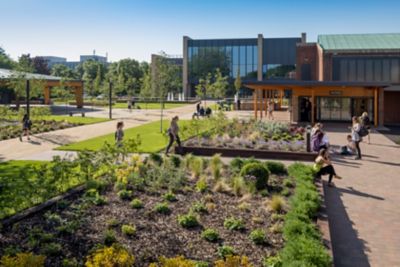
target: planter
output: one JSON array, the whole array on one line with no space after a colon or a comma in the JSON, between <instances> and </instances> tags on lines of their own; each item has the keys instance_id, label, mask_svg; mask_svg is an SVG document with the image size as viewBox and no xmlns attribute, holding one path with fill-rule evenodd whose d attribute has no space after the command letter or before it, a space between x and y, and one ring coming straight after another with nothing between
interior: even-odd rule
<instances>
[{"instance_id":1,"label":"planter","mask_svg":"<svg viewBox=\"0 0 400 267\"><path fill-rule=\"evenodd\" d=\"M181 150L175 149L176 153L182 155L190 153L194 155L207 156L212 156L215 154L220 154L226 157L251 157L263 159L281 159L285 160L306 161L314 161L318 153L300 152L277 151L261 150L253 149L231 148L210 147L188 146L182 146Z\"/></svg>"}]
</instances>

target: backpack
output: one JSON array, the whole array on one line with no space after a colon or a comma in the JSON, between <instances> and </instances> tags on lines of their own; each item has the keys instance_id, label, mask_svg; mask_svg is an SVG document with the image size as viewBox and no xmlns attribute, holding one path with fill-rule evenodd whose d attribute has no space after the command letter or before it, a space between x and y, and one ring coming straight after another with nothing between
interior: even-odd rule
<instances>
[{"instance_id":1,"label":"backpack","mask_svg":"<svg viewBox=\"0 0 400 267\"><path fill-rule=\"evenodd\" d=\"M368 129L363 125L362 127L361 125L359 132L358 130L358 134L360 137L364 137L368 135L369 133Z\"/></svg>"},{"instance_id":2,"label":"backpack","mask_svg":"<svg viewBox=\"0 0 400 267\"><path fill-rule=\"evenodd\" d=\"M368 116L364 116L362 117L362 121L361 121L363 126L369 126L370 124L370 120Z\"/></svg>"}]
</instances>

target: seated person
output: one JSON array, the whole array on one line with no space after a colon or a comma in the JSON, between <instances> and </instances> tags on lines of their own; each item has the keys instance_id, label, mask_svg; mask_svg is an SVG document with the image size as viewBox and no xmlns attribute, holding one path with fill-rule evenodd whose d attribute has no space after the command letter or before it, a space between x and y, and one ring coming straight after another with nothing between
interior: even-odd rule
<instances>
[{"instance_id":1,"label":"seated person","mask_svg":"<svg viewBox=\"0 0 400 267\"><path fill-rule=\"evenodd\" d=\"M210 116L212 113L212 111L210 107L207 107L205 111L205 115L208 117L210 117Z\"/></svg>"},{"instance_id":2,"label":"seated person","mask_svg":"<svg viewBox=\"0 0 400 267\"><path fill-rule=\"evenodd\" d=\"M195 112L194 112L192 116L192 119L196 119L195 118L199 119L199 113Z\"/></svg>"},{"instance_id":3,"label":"seated person","mask_svg":"<svg viewBox=\"0 0 400 267\"><path fill-rule=\"evenodd\" d=\"M316 173L316 176L319 180L322 175L324 175L329 174L328 185L329 186L333 187L332 178L341 179L341 177L337 175L333 166L329 158L329 155L327 150L325 149L321 149L318 154L318 155L315 160L315 164L314 164L313 168Z\"/></svg>"},{"instance_id":4,"label":"seated person","mask_svg":"<svg viewBox=\"0 0 400 267\"><path fill-rule=\"evenodd\" d=\"M205 114L205 110L203 106L201 108L200 106L199 115L203 117Z\"/></svg>"},{"instance_id":5,"label":"seated person","mask_svg":"<svg viewBox=\"0 0 400 267\"><path fill-rule=\"evenodd\" d=\"M311 141L311 147L312 151L317 152L318 152L322 149L320 148L326 148L326 146L324 146L323 139L324 135L322 131L318 130L317 129L313 136L312 134Z\"/></svg>"},{"instance_id":6,"label":"seated person","mask_svg":"<svg viewBox=\"0 0 400 267\"><path fill-rule=\"evenodd\" d=\"M343 146L341 146L339 153L342 155L353 155L354 153L355 145L353 141L352 140L351 135L347 135L347 145Z\"/></svg>"}]
</instances>

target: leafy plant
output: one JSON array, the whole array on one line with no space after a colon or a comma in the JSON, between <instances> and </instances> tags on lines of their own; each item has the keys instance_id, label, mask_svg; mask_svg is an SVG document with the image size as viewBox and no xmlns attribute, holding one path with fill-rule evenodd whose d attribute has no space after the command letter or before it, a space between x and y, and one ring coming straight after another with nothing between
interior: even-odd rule
<instances>
[{"instance_id":1,"label":"leafy plant","mask_svg":"<svg viewBox=\"0 0 400 267\"><path fill-rule=\"evenodd\" d=\"M269 161L265 161L264 163L266 167L270 172L270 173L279 175L280 174L287 174L287 170L284 164L280 162Z\"/></svg>"},{"instance_id":2,"label":"leafy plant","mask_svg":"<svg viewBox=\"0 0 400 267\"><path fill-rule=\"evenodd\" d=\"M195 261L187 259L182 256L177 256L179 257L170 258L160 257L159 259L159 263L152 263L148 266L151 267L200 267Z\"/></svg>"},{"instance_id":3,"label":"leafy plant","mask_svg":"<svg viewBox=\"0 0 400 267\"><path fill-rule=\"evenodd\" d=\"M132 191L130 190L122 190L117 193L120 199L123 200L129 200L132 196Z\"/></svg>"},{"instance_id":4,"label":"leafy plant","mask_svg":"<svg viewBox=\"0 0 400 267\"><path fill-rule=\"evenodd\" d=\"M155 205L154 210L159 213L162 214L170 214L171 212L170 208L169 207L168 203L164 202L163 203L159 203Z\"/></svg>"},{"instance_id":5,"label":"leafy plant","mask_svg":"<svg viewBox=\"0 0 400 267\"><path fill-rule=\"evenodd\" d=\"M109 229L107 230L103 233L103 242L106 246L110 246L111 245L117 241L115 231Z\"/></svg>"},{"instance_id":6,"label":"leafy plant","mask_svg":"<svg viewBox=\"0 0 400 267\"><path fill-rule=\"evenodd\" d=\"M178 218L178 222L182 227L187 228L192 228L200 225L199 224L197 217L193 213L189 212L188 214L183 215L179 215Z\"/></svg>"},{"instance_id":7,"label":"leafy plant","mask_svg":"<svg viewBox=\"0 0 400 267\"><path fill-rule=\"evenodd\" d=\"M240 174L246 181L251 183L255 185L256 190L261 190L266 188L268 184L269 172L268 170L263 164L259 163L246 163L242 168ZM255 181L252 181L254 177Z\"/></svg>"},{"instance_id":8,"label":"leafy plant","mask_svg":"<svg viewBox=\"0 0 400 267\"><path fill-rule=\"evenodd\" d=\"M196 191L201 192L199 193L203 193L207 191L208 187L208 185L205 177L201 177L196 183Z\"/></svg>"},{"instance_id":9,"label":"leafy plant","mask_svg":"<svg viewBox=\"0 0 400 267\"><path fill-rule=\"evenodd\" d=\"M279 255L275 255L277 256L272 256L264 259L263 262L263 266L266 267L282 267L282 261Z\"/></svg>"},{"instance_id":10,"label":"leafy plant","mask_svg":"<svg viewBox=\"0 0 400 267\"><path fill-rule=\"evenodd\" d=\"M192 157L191 159L190 157L189 167L191 171L194 178L199 178L200 175L203 170L203 159L200 157Z\"/></svg>"},{"instance_id":11,"label":"leafy plant","mask_svg":"<svg viewBox=\"0 0 400 267\"><path fill-rule=\"evenodd\" d=\"M244 223L242 219L237 219L233 217L229 217L231 218L226 218L224 222L224 227L229 230L236 230L238 231L246 229Z\"/></svg>"},{"instance_id":12,"label":"leafy plant","mask_svg":"<svg viewBox=\"0 0 400 267\"><path fill-rule=\"evenodd\" d=\"M129 253L126 249L119 245L115 245L103 248L96 250L93 254L89 255L85 264L86 267L96 267L111 266L126 267L130 267L134 265L135 260L134 256L129 254Z\"/></svg>"},{"instance_id":13,"label":"leafy plant","mask_svg":"<svg viewBox=\"0 0 400 267\"><path fill-rule=\"evenodd\" d=\"M175 168L179 168L181 165L181 158L179 156L175 155L171 155L170 158L170 160Z\"/></svg>"},{"instance_id":14,"label":"leafy plant","mask_svg":"<svg viewBox=\"0 0 400 267\"><path fill-rule=\"evenodd\" d=\"M225 260L219 260L214 263L214 267L251 267L254 266L250 264L248 258L245 256L239 257L241 256L236 256L228 255Z\"/></svg>"},{"instance_id":15,"label":"leafy plant","mask_svg":"<svg viewBox=\"0 0 400 267\"><path fill-rule=\"evenodd\" d=\"M62 263L62 267L78 267L79 265L77 260L75 259L77 258L72 258L70 259L63 259Z\"/></svg>"},{"instance_id":16,"label":"leafy plant","mask_svg":"<svg viewBox=\"0 0 400 267\"><path fill-rule=\"evenodd\" d=\"M210 166L212 174L214 179L217 180L221 177L221 171L223 164L221 159L221 155L220 154L216 154L211 158L210 162Z\"/></svg>"},{"instance_id":17,"label":"leafy plant","mask_svg":"<svg viewBox=\"0 0 400 267\"><path fill-rule=\"evenodd\" d=\"M201 237L206 240L210 242L214 242L218 241L219 237L219 236L218 232L214 229L209 228L207 229L206 229L202 232Z\"/></svg>"},{"instance_id":18,"label":"leafy plant","mask_svg":"<svg viewBox=\"0 0 400 267\"><path fill-rule=\"evenodd\" d=\"M224 259L228 257L229 256L234 256L236 253L233 247L224 245L219 247L217 253L219 257Z\"/></svg>"},{"instance_id":19,"label":"leafy plant","mask_svg":"<svg viewBox=\"0 0 400 267\"><path fill-rule=\"evenodd\" d=\"M237 158L232 159L229 164L230 168L235 172L239 172L242 168L244 164L243 158L242 160L240 157L235 157Z\"/></svg>"},{"instance_id":20,"label":"leafy plant","mask_svg":"<svg viewBox=\"0 0 400 267\"><path fill-rule=\"evenodd\" d=\"M47 244L43 244L41 248L41 253L46 255L49 256L56 256L61 254L62 248L60 244L56 243L45 243Z\"/></svg>"},{"instance_id":21,"label":"leafy plant","mask_svg":"<svg viewBox=\"0 0 400 267\"><path fill-rule=\"evenodd\" d=\"M134 199L130 202L130 206L135 209L140 209L144 207L144 205L142 201L140 199L136 198Z\"/></svg>"},{"instance_id":22,"label":"leafy plant","mask_svg":"<svg viewBox=\"0 0 400 267\"><path fill-rule=\"evenodd\" d=\"M173 202L177 201L176 195L175 194L171 192L167 192L167 193L163 195L164 200L171 202Z\"/></svg>"},{"instance_id":23,"label":"leafy plant","mask_svg":"<svg viewBox=\"0 0 400 267\"><path fill-rule=\"evenodd\" d=\"M18 253L14 256L6 256L8 255L3 256L0 260L0 266L5 267L17 267L21 266L26 267L43 267L46 257L42 255L35 255L32 253Z\"/></svg>"},{"instance_id":24,"label":"leafy plant","mask_svg":"<svg viewBox=\"0 0 400 267\"><path fill-rule=\"evenodd\" d=\"M113 227L117 227L120 223L117 219L113 218L107 221L107 226L113 228Z\"/></svg>"},{"instance_id":25,"label":"leafy plant","mask_svg":"<svg viewBox=\"0 0 400 267\"><path fill-rule=\"evenodd\" d=\"M249 235L250 240L251 240L257 245L261 245L265 244L267 240L266 235L264 231L260 229L255 229L257 230L253 230Z\"/></svg>"},{"instance_id":26,"label":"leafy plant","mask_svg":"<svg viewBox=\"0 0 400 267\"><path fill-rule=\"evenodd\" d=\"M157 153L152 153L149 155L149 159L153 162L160 166L162 165L163 161L163 159L161 155Z\"/></svg>"},{"instance_id":27,"label":"leafy plant","mask_svg":"<svg viewBox=\"0 0 400 267\"><path fill-rule=\"evenodd\" d=\"M288 178L286 178L283 182L283 186L290 188L293 188L294 187L294 183L293 180L292 180Z\"/></svg>"},{"instance_id":28,"label":"leafy plant","mask_svg":"<svg viewBox=\"0 0 400 267\"><path fill-rule=\"evenodd\" d=\"M197 202L193 203L193 204L190 210L190 211L200 213L207 213L208 211L205 205L201 202Z\"/></svg>"},{"instance_id":29,"label":"leafy plant","mask_svg":"<svg viewBox=\"0 0 400 267\"><path fill-rule=\"evenodd\" d=\"M136 232L136 227L133 225L122 225L121 230L124 235L129 236L133 236Z\"/></svg>"},{"instance_id":30,"label":"leafy plant","mask_svg":"<svg viewBox=\"0 0 400 267\"><path fill-rule=\"evenodd\" d=\"M248 189L245 181L243 177L239 176L235 176L232 180L232 185L231 185L233 193L237 196L241 196L248 192Z\"/></svg>"}]
</instances>

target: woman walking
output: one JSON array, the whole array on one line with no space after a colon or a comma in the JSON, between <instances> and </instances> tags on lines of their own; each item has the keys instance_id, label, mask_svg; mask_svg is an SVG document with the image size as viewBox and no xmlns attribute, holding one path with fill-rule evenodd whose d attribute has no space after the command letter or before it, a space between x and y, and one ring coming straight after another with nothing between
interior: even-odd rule
<instances>
[{"instance_id":1,"label":"woman walking","mask_svg":"<svg viewBox=\"0 0 400 267\"><path fill-rule=\"evenodd\" d=\"M30 140L30 136L29 136L32 123L27 114L26 113L23 117L22 122L22 131L20 136L20 140L22 143L22 138L25 134L27 136L27 140Z\"/></svg>"},{"instance_id":2,"label":"woman walking","mask_svg":"<svg viewBox=\"0 0 400 267\"><path fill-rule=\"evenodd\" d=\"M361 160L362 157L361 156L360 143L362 140L359 134L360 129L361 131L361 126L357 117L353 115L352 119L351 136L354 143L356 149L357 155L355 158L355 160Z\"/></svg>"},{"instance_id":3,"label":"woman walking","mask_svg":"<svg viewBox=\"0 0 400 267\"><path fill-rule=\"evenodd\" d=\"M334 177L337 179L342 179L341 177L337 175L333 166L329 158L328 150L324 148L319 151L317 158L315 159L315 163L313 168L316 173L316 177L319 178L323 175L329 174L328 185L328 186L332 187L333 186L332 179Z\"/></svg>"},{"instance_id":4,"label":"woman walking","mask_svg":"<svg viewBox=\"0 0 400 267\"><path fill-rule=\"evenodd\" d=\"M365 127L363 128L367 129L368 133L368 144L370 144L370 131L371 127L370 123L370 119L367 112L363 112L360 118L361 127Z\"/></svg>"},{"instance_id":5,"label":"woman walking","mask_svg":"<svg viewBox=\"0 0 400 267\"><path fill-rule=\"evenodd\" d=\"M123 140L124 136L124 130L123 132L124 123L121 121L117 123L117 128L115 134L115 142L117 147L121 147L122 145Z\"/></svg>"},{"instance_id":6,"label":"woman walking","mask_svg":"<svg viewBox=\"0 0 400 267\"><path fill-rule=\"evenodd\" d=\"M179 149L181 148L181 144L180 139L178 133L179 133L179 129L178 122L179 118L178 116L174 116L171 121L170 126L168 129L168 132L170 140L168 145L166 149L166 154L168 157L169 150L173 143L176 141L179 147Z\"/></svg>"}]
</instances>

